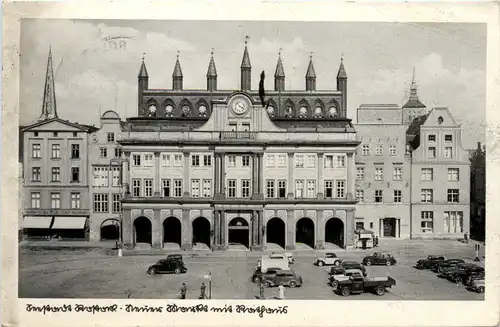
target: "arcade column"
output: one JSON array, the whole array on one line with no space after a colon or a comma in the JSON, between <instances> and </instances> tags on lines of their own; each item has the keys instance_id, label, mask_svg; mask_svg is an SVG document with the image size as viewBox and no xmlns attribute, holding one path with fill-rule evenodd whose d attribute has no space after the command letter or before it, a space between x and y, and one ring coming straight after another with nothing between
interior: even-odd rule
<instances>
[{"instance_id":1,"label":"arcade column","mask_svg":"<svg viewBox=\"0 0 500 327\"><path fill-rule=\"evenodd\" d=\"M286 234L287 232L286 243L287 241L285 248L287 250L294 250L295 248L295 227L296 229L295 223L294 210L290 209L288 210L287 211L287 218L286 227L287 229Z\"/></svg>"},{"instance_id":2,"label":"arcade column","mask_svg":"<svg viewBox=\"0 0 500 327\"><path fill-rule=\"evenodd\" d=\"M124 248L128 249L132 249L134 247L133 240L133 228L131 218L131 214L130 210L126 209L122 210L122 236L123 244Z\"/></svg>"},{"instance_id":3,"label":"arcade column","mask_svg":"<svg viewBox=\"0 0 500 327\"><path fill-rule=\"evenodd\" d=\"M316 210L316 233L315 249L319 250L323 250L324 248L325 236L325 225L323 213L323 210L317 209L319 210Z\"/></svg>"},{"instance_id":4,"label":"arcade column","mask_svg":"<svg viewBox=\"0 0 500 327\"><path fill-rule=\"evenodd\" d=\"M182 211L181 232L181 244L182 242L181 248L184 250L188 250L192 249L192 225L190 222L190 210L188 209L183 209Z\"/></svg>"},{"instance_id":5,"label":"arcade column","mask_svg":"<svg viewBox=\"0 0 500 327\"><path fill-rule=\"evenodd\" d=\"M355 228L355 219L354 217L355 209L348 209L346 213L346 219L345 223L346 225L345 246L346 249L354 248L354 240L355 234L354 236Z\"/></svg>"},{"instance_id":6,"label":"arcade column","mask_svg":"<svg viewBox=\"0 0 500 327\"><path fill-rule=\"evenodd\" d=\"M163 228L161 221L161 210L159 209L154 209L154 219L152 227L152 247L154 248L161 249L163 246L162 232Z\"/></svg>"}]
</instances>

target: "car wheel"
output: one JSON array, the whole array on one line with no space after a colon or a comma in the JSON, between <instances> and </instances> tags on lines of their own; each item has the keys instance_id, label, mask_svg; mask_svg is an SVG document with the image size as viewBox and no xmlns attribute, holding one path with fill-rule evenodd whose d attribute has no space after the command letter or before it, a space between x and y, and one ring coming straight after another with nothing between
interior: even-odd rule
<instances>
[{"instance_id":1,"label":"car wheel","mask_svg":"<svg viewBox=\"0 0 500 327\"><path fill-rule=\"evenodd\" d=\"M156 273L156 269L155 268L151 268L148 270L148 274L151 275L155 275Z\"/></svg>"},{"instance_id":2,"label":"car wheel","mask_svg":"<svg viewBox=\"0 0 500 327\"><path fill-rule=\"evenodd\" d=\"M391 266L391 262L389 260L387 261L386 262L386 266Z\"/></svg>"},{"instance_id":3,"label":"car wheel","mask_svg":"<svg viewBox=\"0 0 500 327\"><path fill-rule=\"evenodd\" d=\"M263 283L265 287L271 287L271 283L268 281L264 281L264 283Z\"/></svg>"},{"instance_id":4,"label":"car wheel","mask_svg":"<svg viewBox=\"0 0 500 327\"><path fill-rule=\"evenodd\" d=\"M178 268L177 267L174 271L174 273L178 275L179 274L181 273L181 270Z\"/></svg>"},{"instance_id":5,"label":"car wheel","mask_svg":"<svg viewBox=\"0 0 500 327\"><path fill-rule=\"evenodd\" d=\"M297 282L293 280L289 282L289 287L291 288L295 288L297 286Z\"/></svg>"},{"instance_id":6,"label":"car wheel","mask_svg":"<svg viewBox=\"0 0 500 327\"><path fill-rule=\"evenodd\" d=\"M256 283L260 280L259 279L257 276L253 278L253 282Z\"/></svg>"},{"instance_id":7,"label":"car wheel","mask_svg":"<svg viewBox=\"0 0 500 327\"><path fill-rule=\"evenodd\" d=\"M341 291L342 296L349 296L351 292L349 291L351 290L347 287L343 287Z\"/></svg>"},{"instance_id":8,"label":"car wheel","mask_svg":"<svg viewBox=\"0 0 500 327\"><path fill-rule=\"evenodd\" d=\"M331 284L334 289L337 289L338 287L338 281L333 281Z\"/></svg>"},{"instance_id":9,"label":"car wheel","mask_svg":"<svg viewBox=\"0 0 500 327\"><path fill-rule=\"evenodd\" d=\"M366 265L369 266L373 265L372 264L371 260L367 260L369 261L366 261Z\"/></svg>"},{"instance_id":10,"label":"car wheel","mask_svg":"<svg viewBox=\"0 0 500 327\"><path fill-rule=\"evenodd\" d=\"M484 293L485 289L485 287L483 286L481 286L477 288L478 293Z\"/></svg>"},{"instance_id":11,"label":"car wheel","mask_svg":"<svg viewBox=\"0 0 500 327\"><path fill-rule=\"evenodd\" d=\"M338 260L337 261L336 260L334 264L336 265L334 266L339 266L340 265L340 261Z\"/></svg>"},{"instance_id":12,"label":"car wheel","mask_svg":"<svg viewBox=\"0 0 500 327\"><path fill-rule=\"evenodd\" d=\"M380 296L384 295L386 291L384 287L377 287L375 290L376 295Z\"/></svg>"},{"instance_id":13,"label":"car wheel","mask_svg":"<svg viewBox=\"0 0 500 327\"><path fill-rule=\"evenodd\" d=\"M318 261L318 266L320 266L320 267L324 265L323 261Z\"/></svg>"}]
</instances>

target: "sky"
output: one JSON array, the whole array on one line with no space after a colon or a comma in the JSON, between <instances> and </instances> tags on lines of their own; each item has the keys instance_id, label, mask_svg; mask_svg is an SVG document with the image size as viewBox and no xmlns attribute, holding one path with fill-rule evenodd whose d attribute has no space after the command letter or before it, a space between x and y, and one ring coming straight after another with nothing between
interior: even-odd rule
<instances>
[{"instance_id":1,"label":"sky","mask_svg":"<svg viewBox=\"0 0 500 327\"><path fill-rule=\"evenodd\" d=\"M273 77L280 48L286 77L286 89L305 89L305 75L311 52L317 77L317 90L336 90L336 76L342 56L348 77L348 117L355 121L357 107L362 104L378 103L403 105L408 96L414 66L420 100L429 107L446 106L463 129L463 148L475 148L478 141L485 142L486 60L486 25L467 23L424 23L294 22L243 21L79 20L39 19L24 19L21 23L20 112L20 125L28 124L38 119L41 113L48 50L51 45L53 57L58 116L62 118L81 123L98 125L100 115L107 110L115 110L122 118L137 116L137 75L144 56L149 75L149 88L170 89L175 61L178 51L184 78L184 89L205 89L207 69L212 48L218 73L218 89L238 89L240 81L240 67L244 46L245 36L249 35L248 46L252 68L252 89L257 89L261 70L266 70L266 89L274 88Z\"/></svg>"}]
</instances>

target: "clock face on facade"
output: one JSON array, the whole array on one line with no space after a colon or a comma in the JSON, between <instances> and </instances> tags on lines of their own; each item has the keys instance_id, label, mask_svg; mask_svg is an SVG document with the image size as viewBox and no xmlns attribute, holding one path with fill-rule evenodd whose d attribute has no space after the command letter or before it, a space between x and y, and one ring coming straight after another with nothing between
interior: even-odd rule
<instances>
[{"instance_id":1,"label":"clock face on facade","mask_svg":"<svg viewBox=\"0 0 500 327\"><path fill-rule=\"evenodd\" d=\"M245 98L239 97L237 98L235 98L231 103L231 108L234 113L238 115L242 115L246 113L248 110L248 103Z\"/></svg>"}]
</instances>

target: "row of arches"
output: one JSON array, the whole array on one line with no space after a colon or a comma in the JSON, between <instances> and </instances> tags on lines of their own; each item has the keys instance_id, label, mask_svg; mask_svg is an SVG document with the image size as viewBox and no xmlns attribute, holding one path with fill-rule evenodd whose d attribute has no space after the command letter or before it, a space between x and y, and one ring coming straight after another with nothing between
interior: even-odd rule
<instances>
[{"instance_id":1,"label":"row of arches","mask_svg":"<svg viewBox=\"0 0 500 327\"><path fill-rule=\"evenodd\" d=\"M210 107L207 101L201 99L194 105L190 100L186 99L181 100L177 105L172 99L167 99L160 105L157 100L153 99L149 99L146 103L145 111L145 115L152 117L207 117L211 114L209 113Z\"/></svg>"},{"instance_id":2,"label":"row of arches","mask_svg":"<svg viewBox=\"0 0 500 327\"><path fill-rule=\"evenodd\" d=\"M249 249L251 236L249 223L246 219L239 217L235 217L228 222L228 245L241 245ZM266 242L275 244L284 249L287 243L286 228L286 224L281 218L275 217L268 221L265 228ZM313 220L309 218L305 217L298 220L295 227L295 242L304 244L312 248L314 248L317 237ZM204 217L199 217L192 221L193 243L197 244L201 243L210 248L212 244L212 233L210 221ZM343 248L344 242L344 224L339 218L332 218L326 221L324 231L324 241L338 246ZM180 248L182 241L182 228L180 220L175 217L167 217L163 223L163 243L176 243ZM135 219L133 223L133 231L134 243L152 243L152 222L146 217L142 216ZM110 224L105 221L101 227L101 239L118 239L119 235L119 224L115 223Z\"/></svg>"}]
</instances>

